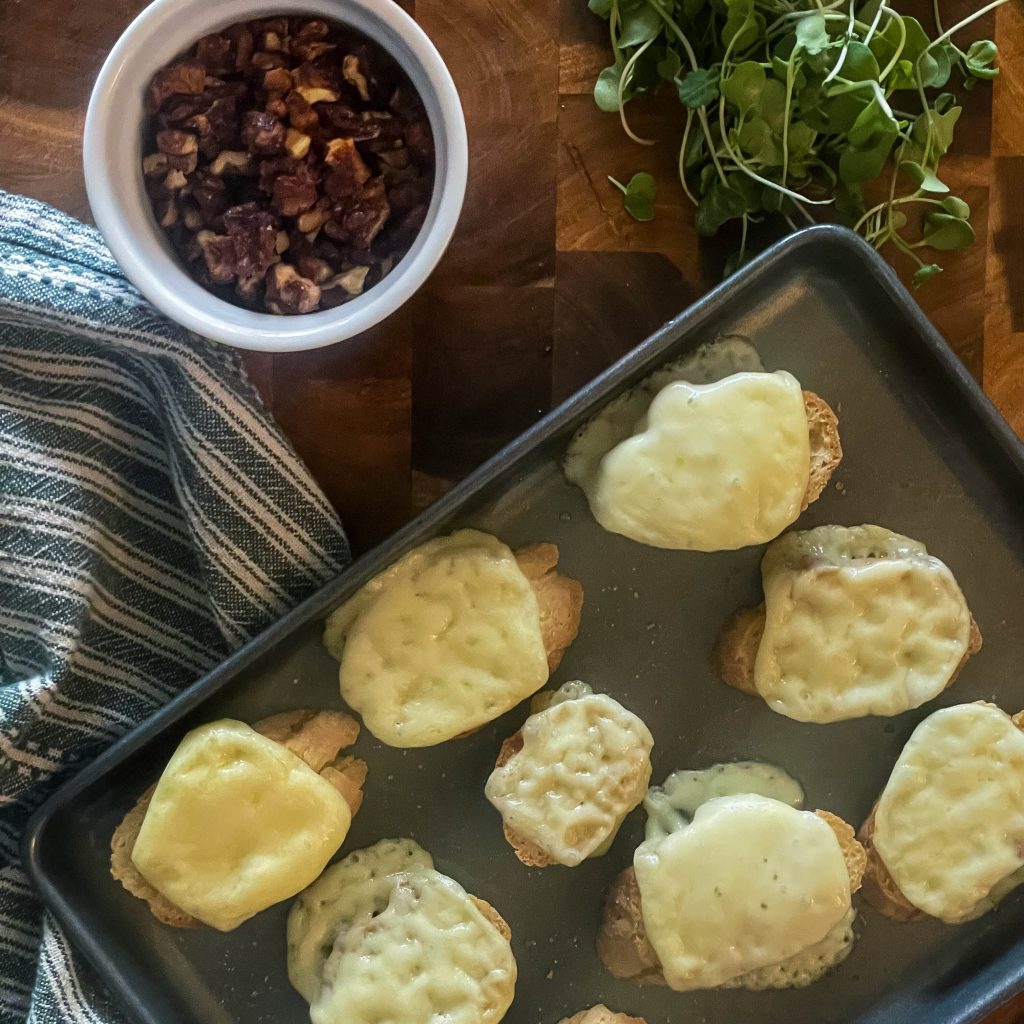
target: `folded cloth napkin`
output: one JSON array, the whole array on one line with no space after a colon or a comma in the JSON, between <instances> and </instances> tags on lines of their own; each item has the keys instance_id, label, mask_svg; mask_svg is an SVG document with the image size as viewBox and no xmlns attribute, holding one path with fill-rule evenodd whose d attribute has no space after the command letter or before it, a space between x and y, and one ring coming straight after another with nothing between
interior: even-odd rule
<instances>
[{"instance_id":1,"label":"folded cloth napkin","mask_svg":"<svg viewBox=\"0 0 1024 1024\"><path fill-rule=\"evenodd\" d=\"M218 662L340 571L350 556L341 524L248 384L236 352L197 338L157 314L126 280L95 231L40 203L0 192L0 1024L115 1021L123 1018L52 919L44 913L21 867L19 840L29 815L59 784Z\"/></svg>"}]
</instances>

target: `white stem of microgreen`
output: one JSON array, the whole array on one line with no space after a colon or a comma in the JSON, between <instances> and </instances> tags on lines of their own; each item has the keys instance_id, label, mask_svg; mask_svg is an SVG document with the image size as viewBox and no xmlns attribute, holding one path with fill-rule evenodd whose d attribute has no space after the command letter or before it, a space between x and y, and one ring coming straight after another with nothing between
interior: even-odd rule
<instances>
[{"instance_id":1,"label":"white stem of microgreen","mask_svg":"<svg viewBox=\"0 0 1024 1024\"><path fill-rule=\"evenodd\" d=\"M869 44L880 22L883 12L887 10L886 4L882 2L877 12L862 41L865 46Z\"/></svg>"},{"instance_id":2,"label":"white stem of microgreen","mask_svg":"<svg viewBox=\"0 0 1024 1024\"><path fill-rule=\"evenodd\" d=\"M626 135L635 142L647 146L656 144L657 140L645 139L633 132L628 123L625 110L624 90L630 76L638 60L650 47L657 37L655 36L640 46L627 62L619 78L617 91L618 107L621 124Z\"/></svg>"},{"instance_id":3,"label":"white stem of microgreen","mask_svg":"<svg viewBox=\"0 0 1024 1024\"><path fill-rule=\"evenodd\" d=\"M719 125L723 147L736 168L749 177L767 187L771 188L792 199L801 210L800 204L805 203L812 205L831 205L835 199L812 200L780 184L762 176L749 167L743 159L733 149L728 139L725 124L725 104L722 98L719 107ZM810 222L814 222L806 211L802 211Z\"/></svg>"},{"instance_id":4,"label":"white stem of microgreen","mask_svg":"<svg viewBox=\"0 0 1024 1024\"><path fill-rule=\"evenodd\" d=\"M685 160L687 147L694 116L694 112L691 108L687 108L687 117L682 141L679 152L678 163L678 175L684 192L694 206L698 206L698 201L691 191L686 180L685 165Z\"/></svg>"},{"instance_id":5,"label":"white stem of microgreen","mask_svg":"<svg viewBox=\"0 0 1024 1024\"><path fill-rule=\"evenodd\" d=\"M922 196L918 194L914 194L880 202L865 213L854 225L853 230L859 232L869 220L886 210L890 205L895 207L914 204L941 206L942 200Z\"/></svg>"},{"instance_id":6,"label":"white stem of microgreen","mask_svg":"<svg viewBox=\"0 0 1024 1024\"><path fill-rule=\"evenodd\" d=\"M937 31L941 33L943 29L940 12L939 0L933 0L932 6L933 16L933 20Z\"/></svg>"},{"instance_id":7,"label":"white stem of microgreen","mask_svg":"<svg viewBox=\"0 0 1024 1024\"><path fill-rule=\"evenodd\" d=\"M792 95L794 83L796 59L791 59L787 64L785 103L783 118L782 144L783 150L783 161L781 177L783 181L787 180L789 165L789 131L792 112Z\"/></svg>"},{"instance_id":8,"label":"white stem of microgreen","mask_svg":"<svg viewBox=\"0 0 1024 1024\"><path fill-rule=\"evenodd\" d=\"M692 70L694 71L698 70L700 66L695 53L689 39L671 16L658 4L654 3L652 5L668 28L672 30L683 47Z\"/></svg>"},{"instance_id":9,"label":"white stem of microgreen","mask_svg":"<svg viewBox=\"0 0 1024 1024\"><path fill-rule=\"evenodd\" d=\"M826 85L834 79L838 74L845 62L851 41L853 40L854 30L856 22L855 13L855 0L851 0L850 4L849 21L845 40L835 65L823 80L822 85Z\"/></svg>"},{"instance_id":10,"label":"white stem of microgreen","mask_svg":"<svg viewBox=\"0 0 1024 1024\"><path fill-rule=\"evenodd\" d=\"M628 193L627 186L622 183L609 174L607 178L610 183L621 191L625 195Z\"/></svg>"},{"instance_id":11,"label":"white stem of microgreen","mask_svg":"<svg viewBox=\"0 0 1024 1024\"><path fill-rule=\"evenodd\" d=\"M985 15L1003 5L1008 0L994 0L990 3L963 19L958 23L945 31L929 44L924 53L928 52L948 39L954 34Z\"/></svg>"},{"instance_id":12,"label":"white stem of microgreen","mask_svg":"<svg viewBox=\"0 0 1024 1024\"><path fill-rule=\"evenodd\" d=\"M900 31L900 40L891 59L884 69L879 73L879 81L883 82L897 65L902 56L906 43L906 26L901 16L887 7L883 7L887 15L896 20Z\"/></svg>"}]
</instances>

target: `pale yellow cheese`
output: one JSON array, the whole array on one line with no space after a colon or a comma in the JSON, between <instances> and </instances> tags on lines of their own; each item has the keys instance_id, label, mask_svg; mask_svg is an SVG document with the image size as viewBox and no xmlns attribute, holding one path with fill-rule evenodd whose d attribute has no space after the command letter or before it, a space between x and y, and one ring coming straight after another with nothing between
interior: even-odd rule
<instances>
[{"instance_id":1,"label":"pale yellow cheese","mask_svg":"<svg viewBox=\"0 0 1024 1024\"><path fill-rule=\"evenodd\" d=\"M668 385L656 396L631 436L617 444L602 459L596 476L584 485L594 518L607 530L658 547L708 551L733 549L773 539L798 517L807 487L810 469L809 429L800 385L789 373L738 373L711 384L695 385L682 380Z\"/></svg>"},{"instance_id":2,"label":"pale yellow cheese","mask_svg":"<svg viewBox=\"0 0 1024 1024\"><path fill-rule=\"evenodd\" d=\"M650 753L654 740L643 721L608 695L592 693L587 685L574 681L563 686L547 709L531 714L521 729L523 748L490 775L485 787L486 798L499 810L506 825L535 844L558 863L574 867L589 857L606 851L626 815L642 801L651 775Z\"/></svg>"},{"instance_id":3,"label":"pale yellow cheese","mask_svg":"<svg viewBox=\"0 0 1024 1024\"><path fill-rule=\"evenodd\" d=\"M846 914L827 934L823 939L791 957L776 964L761 967L731 979L719 987L724 989L741 988L753 991L774 989L803 988L813 983L846 959L852 951L855 940L853 925L857 915L852 906Z\"/></svg>"},{"instance_id":4,"label":"pale yellow cheese","mask_svg":"<svg viewBox=\"0 0 1024 1024\"><path fill-rule=\"evenodd\" d=\"M229 931L262 910L297 893L316 878L345 839L351 822L350 808L338 791L293 753L239 721L223 720L199 727L186 735L170 760L155 789L131 856L142 875L176 906L214 928Z\"/></svg>"},{"instance_id":5,"label":"pale yellow cheese","mask_svg":"<svg viewBox=\"0 0 1024 1024\"><path fill-rule=\"evenodd\" d=\"M670 987L681 990L715 987L760 968L778 964L823 941L851 907L850 881L839 843L831 828L819 816L757 794L718 797L699 805L690 826L642 844L635 853L634 862L646 932Z\"/></svg>"},{"instance_id":6,"label":"pale yellow cheese","mask_svg":"<svg viewBox=\"0 0 1024 1024\"><path fill-rule=\"evenodd\" d=\"M323 964L319 987L311 1001L310 1016L315 1024L498 1024L513 1001L517 969L509 944L457 882L429 868L385 875L386 887L373 887L372 898L339 928Z\"/></svg>"},{"instance_id":7,"label":"pale yellow cheese","mask_svg":"<svg viewBox=\"0 0 1024 1024\"><path fill-rule=\"evenodd\" d=\"M381 741L397 747L418 747L438 744L493 720L538 690L549 677L536 596L509 548L490 534L465 529L417 547L366 585L327 620L324 643L341 662L339 676L342 698L361 714L368 729Z\"/></svg>"},{"instance_id":8,"label":"pale yellow cheese","mask_svg":"<svg viewBox=\"0 0 1024 1024\"><path fill-rule=\"evenodd\" d=\"M670 774L662 785L650 787L644 799L644 806L647 816L645 839L656 839L688 826L700 806L714 798L746 794L755 794L783 802L797 809L802 809L804 801L803 788L797 780L782 768L765 762L740 761L716 764L704 769L681 769Z\"/></svg>"},{"instance_id":9,"label":"pale yellow cheese","mask_svg":"<svg viewBox=\"0 0 1024 1024\"><path fill-rule=\"evenodd\" d=\"M694 351L660 368L628 390L616 396L593 417L580 427L569 444L564 462L565 475L569 481L588 491L595 483L603 457L621 442L632 436L637 425L646 415L655 396L670 383L686 381L692 384L708 384L741 372L762 372L764 368L756 349L747 339L737 336L727 336L700 346Z\"/></svg>"},{"instance_id":10,"label":"pale yellow cheese","mask_svg":"<svg viewBox=\"0 0 1024 1024\"><path fill-rule=\"evenodd\" d=\"M1012 887L1006 883L1024 867L1024 736L1005 712L988 703L958 705L935 712L915 729L898 760L876 808L873 844L903 895L919 910L953 924L982 914Z\"/></svg>"},{"instance_id":11,"label":"pale yellow cheese","mask_svg":"<svg viewBox=\"0 0 1024 1024\"><path fill-rule=\"evenodd\" d=\"M298 898L292 906L287 922L288 972L290 982L308 1002L313 1002L320 993L324 966L338 935L387 908L394 887L396 875L434 868L431 856L411 839L383 839L368 848L352 852L339 862L328 867Z\"/></svg>"},{"instance_id":12,"label":"pale yellow cheese","mask_svg":"<svg viewBox=\"0 0 1024 1024\"><path fill-rule=\"evenodd\" d=\"M755 688L775 711L797 720L822 723L870 715L896 715L933 699L947 686L968 648L971 617L964 597L949 568L917 542L877 526L826 526L790 533L771 544L762 563L766 620L754 667Z\"/></svg>"}]
</instances>

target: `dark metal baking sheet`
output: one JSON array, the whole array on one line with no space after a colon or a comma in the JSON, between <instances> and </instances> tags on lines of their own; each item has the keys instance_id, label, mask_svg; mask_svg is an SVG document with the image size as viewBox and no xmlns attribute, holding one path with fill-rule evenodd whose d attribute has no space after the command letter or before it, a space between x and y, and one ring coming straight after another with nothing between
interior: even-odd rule
<instances>
[{"instance_id":1,"label":"dark metal baking sheet","mask_svg":"<svg viewBox=\"0 0 1024 1024\"><path fill-rule=\"evenodd\" d=\"M338 707L336 667L318 639L325 614L406 548L457 525L475 525L512 544L551 540L561 546L562 570L584 582L586 597L581 631L553 681L581 677L642 715L655 733L654 776L734 758L761 758L784 765L804 783L809 802L861 822L916 722L940 705L988 697L1013 712L1024 706L1024 529L1024 449L876 253L848 232L820 227L791 237L665 327L469 478L430 510L118 744L59 792L34 818L25 846L27 864L46 902L137 1019L145 1024L253 1024L308 1020L306 1006L285 980L283 904L226 934L165 928L108 876L109 839L116 822L157 773L186 729L224 714L248 720L295 706ZM715 680L707 656L717 631L731 610L758 597L760 548L713 554L657 551L605 533L590 518L582 494L564 482L558 464L571 431L606 400L664 362L721 333L749 335L769 368L786 368L838 409L846 456L833 483L797 524L878 522L922 540L952 567L984 632L985 645L952 689L927 707L894 719L873 718L826 726L801 726ZM517 729L527 712L523 705L471 737L425 750L389 750L364 732L357 749L370 765L365 801L343 850L356 849L384 836L413 836L432 852L440 868L495 905L511 924L521 980L507 1024L548 1024L599 1001L646 1017L650 1024L883 1024L967 1024L1024 986L1024 890L982 920L955 928L936 923L896 925L862 905L856 949L840 969L804 991L675 993L618 982L603 970L593 950L600 900L607 883L627 864L642 832L642 812L632 815L609 854L575 869L526 870L515 858L482 791L501 739Z\"/></svg>"}]
</instances>

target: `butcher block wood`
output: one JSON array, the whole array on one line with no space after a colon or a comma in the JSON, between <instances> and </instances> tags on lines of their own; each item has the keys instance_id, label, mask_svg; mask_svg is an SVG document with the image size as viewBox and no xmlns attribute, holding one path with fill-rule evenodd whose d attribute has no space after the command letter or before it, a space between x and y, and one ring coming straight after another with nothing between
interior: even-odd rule
<instances>
[{"instance_id":1,"label":"butcher block wood","mask_svg":"<svg viewBox=\"0 0 1024 1024\"><path fill-rule=\"evenodd\" d=\"M431 281L405 309L363 337L311 354L245 356L251 375L278 420L342 515L358 550L380 540L516 434L718 281L734 236L699 243L674 172L682 109L672 96L635 103L632 122L640 134L660 141L648 149L626 139L615 116L601 113L590 98L594 76L607 61L604 24L587 11L584 0L408 0L409 8L446 57L464 101L470 138L470 180L462 219L449 251ZM968 252L944 256L945 272L917 294L926 311L1019 433L1024 430L1024 9L1016 0L976 26L998 38L1003 75L969 96L944 177L973 207L979 242ZM80 162L82 125L89 88L104 55L142 3L138 0L4 0L0 5L0 187L35 196L88 220ZM607 176L625 179L640 168L654 173L660 184L654 222L632 222ZM965 0L949 0L945 22L974 8ZM905 8L930 18L926 4L908 0Z\"/></svg>"},{"instance_id":2,"label":"butcher block wood","mask_svg":"<svg viewBox=\"0 0 1024 1024\"><path fill-rule=\"evenodd\" d=\"M589 96L594 76L607 61L603 24L587 12L583 0L417 0L407 5L447 59L464 101L470 137L470 177L464 212L451 248L433 278L409 306L368 334L329 349L293 355L248 355L245 362L267 403L341 514L358 550L380 540L476 465L718 281L731 239L697 244L692 214L675 181L675 154L681 129L680 106L671 97L635 105L634 127L660 144L646 149L624 138L616 117L599 112ZM917 293L920 303L1019 434L1024 434L1024 6L1014 0L975 27L1000 43L1002 75L970 96L943 176L974 208L978 243L968 252L943 256L946 271ZM143 4L140 0L1 0L0 5L0 187L41 199L88 221L81 165L81 136L88 91L107 50ZM628 218L606 175L625 178L642 168L659 178L656 219L641 225ZM985 1024L1024 1024L1024 996L992 1016ZM981 4L952 0L944 5L947 23ZM927 18L926 5L908 1L902 9Z\"/></svg>"}]
</instances>

